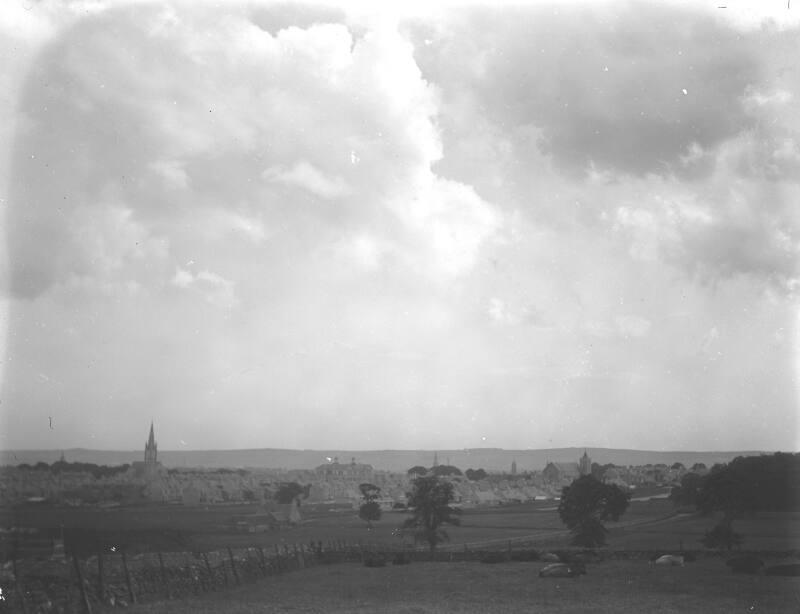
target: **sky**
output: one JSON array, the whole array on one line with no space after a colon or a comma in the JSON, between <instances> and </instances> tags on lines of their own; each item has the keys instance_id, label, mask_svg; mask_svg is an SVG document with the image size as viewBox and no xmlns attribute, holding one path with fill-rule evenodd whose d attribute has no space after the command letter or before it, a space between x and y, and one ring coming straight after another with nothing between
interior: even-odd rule
<instances>
[{"instance_id":1,"label":"sky","mask_svg":"<svg viewBox=\"0 0 800 614\"><path fill-rule=\"evenodd\" d=\"M721 2L464 4L408 3L373 9L366 3L343 4L53 1L9 1L0 11L0 202L5 244L2 261L0 447L7 449L139 449L153 420L160 449L299 448L322 449L414 449L602 447L666 450L799 450L800 378L800 9L781 2Z\"/></svg>"}]
</instances>

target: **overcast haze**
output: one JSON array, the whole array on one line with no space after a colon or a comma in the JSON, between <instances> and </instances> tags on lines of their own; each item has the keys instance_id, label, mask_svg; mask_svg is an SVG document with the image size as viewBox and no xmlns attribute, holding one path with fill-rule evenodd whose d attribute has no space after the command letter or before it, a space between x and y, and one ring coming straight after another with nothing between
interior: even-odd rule
<instances>
[{"instance_id":1,"label":"overcast haze","mask_svg":"<svg viewBox=\"0 0 800 614\"><path fill-rule=\"evenodd\" d=\"M666 450L798 449L798 301L800 290L800 8L766 2L763 14L748 13L741 3L621 3L481 7L375 14L337 6L168 4L65 2L6 3L1 10L0 186L7 244L1 448L141 448L152 418L161 449L281 447L343 449L591 446Z\"/></svg>"}]
</instances>

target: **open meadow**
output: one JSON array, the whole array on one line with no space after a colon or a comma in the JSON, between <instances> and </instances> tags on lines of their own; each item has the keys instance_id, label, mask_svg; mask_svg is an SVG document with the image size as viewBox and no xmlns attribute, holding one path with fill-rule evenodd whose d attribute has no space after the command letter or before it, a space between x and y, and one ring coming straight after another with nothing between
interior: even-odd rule
<instances>
[{"instance_id":1,"label":"open meadow","mask_svg":"<svg viewBox=\"0 0 800 614\"><path fill-rule=\"evenodd\" d=\"M325 614L352 612L379 612L388 614L501 613L533 612L542 613L587 612L617 614L621 612L699 614L749 612L797 614L800 604L800 578L734 575L719 558L707 558L683 567L656 567L643 560L612 560L589 566L587 575L572 579L538 578L538 571L544 564L513 562L490 565L474 562L446 563L414 563L410 565L367 568L355 563L319 567L268 579L252 585L181 601L160 602L132 607L129 612L153 614L209 614L222 611L234 614L281 612Z\"/></svg>"},{"instance_id":2,"label":"open meadow","mask_svg":"<svg viewBox=\"0 0 800 614\"><path fill-rule=\"evenodd\" d=\"M63 525L65 534L87 542L86 546L91 552L91 542L117 541L134 551L156 551L211 550L229 547L270 546L286 544L336 541L398 547L414 545L410 535L402 536L398 530L407 515L399 512L386 513L369 529L353 509L319 505L302 507L304 521L298 526L260 533L242 533L232 529L232 519L238 515L258 512L257 505L231 506L147 506L109 509L33 506L0 512L2 526L37 527L57 536ZM461 514L461 526L446 527L450 540L445 548L498 548L510 541L518 545L563 547L567 541L567 533L552 501L468 509ZM609 523L609 546L614 549L641 550L674 549L700 550L703 533L714 525L716 518L678 512L668 500L654 499L647 501L633 501L619 523ZM763 513L740 519L733 525L744 537L743 549L769 551L800 550L800 513Z\"/></svg>"}]
</instances>

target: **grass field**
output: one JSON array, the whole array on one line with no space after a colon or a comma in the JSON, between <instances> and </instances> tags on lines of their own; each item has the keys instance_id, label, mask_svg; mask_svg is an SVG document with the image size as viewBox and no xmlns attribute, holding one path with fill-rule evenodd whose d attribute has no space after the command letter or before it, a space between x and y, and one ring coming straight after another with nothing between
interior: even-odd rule
<instances>
[{"instance_id":1,"label":"grass field","mask_svg":"<svg viewBox=\"0 0 800 614\"><path fill-rule=\"evenodd\" d=\"M229 529L233 516L259 511L256 505L245 506L210 506L206 507L156 506L104 510L93 508L56 508L38 507L0 513L0 524L12 526L84 528L96 531L139 531L136 542L141 549L170 549L170 544L158 539L159 532L185 531L186 541L174 548L198 550L335 540L401 546L404 540L395 534L407 515L387 512L371 531L353 510L336 510L323 506L303 508L304 522L296 527L264 533L237 533ZM461 527L448 527L452 547L496 547L506 541L525 542L538 546L565 545L567 535L552 502L536 503L464 510ZM689 550L700 549L703 533L714 525L714 518L691 515L674 516L676 510L667 500L633 501L619 524L610 523L609 545L613 548L634 550L677 549L682 545ZM800 513L763 514L737 520L733 527L745 536L743 547L749 550L800 550Z\"/></svg>"},{"instance_id":2,"label":"grass field","mask_svg":"<svg viewBox=\"0 0 800 614\"><path fill-rule=\"evenodd\" d=\"M589 566L587 575L574 579L538 578L541 563L504 563L489 565L478 563L416 563L401 567L367 568L353 563L314 568L267 579L256 584L187 600L154 603L130 608L131 613L165 614L248 613L292 612L298 614L360 612L379 612L388 614L499 613L535 612L540 613L594 612L618 614L622 612L700 614L750 612L797 614L800 609L800 578L733 575L721 559L708 558L682 567L654 567L643 561L608 561Z\"/></svg>"}]
</instances>

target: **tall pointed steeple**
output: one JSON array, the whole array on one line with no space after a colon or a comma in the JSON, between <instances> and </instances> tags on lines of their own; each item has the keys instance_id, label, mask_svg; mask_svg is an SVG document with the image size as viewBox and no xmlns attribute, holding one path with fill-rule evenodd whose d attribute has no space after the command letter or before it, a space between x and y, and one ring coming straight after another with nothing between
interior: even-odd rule
<instances>
[{"instance_id":1,"label":"tall pointed steeple","mask_svg":"<svg viewBox=\"0 0 800 614\"><path fill-rule=\"evenodd\" d=\"M433 463L433 467L438 467L438 452L435 451L434 456Z\"/></svg>"},{"instance_id":2,"label":"tall pointed steeple","mask_svg":"<svg viewBox=\"0 0 800 614\"><path fill-rule=\"evenodd\" d=\"M151 420L151 424L148 441L146 442L144 459L145 463L153 465L157 463L157 446L154 435L154 426Z\"/></svg>"}]
</instances>

